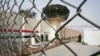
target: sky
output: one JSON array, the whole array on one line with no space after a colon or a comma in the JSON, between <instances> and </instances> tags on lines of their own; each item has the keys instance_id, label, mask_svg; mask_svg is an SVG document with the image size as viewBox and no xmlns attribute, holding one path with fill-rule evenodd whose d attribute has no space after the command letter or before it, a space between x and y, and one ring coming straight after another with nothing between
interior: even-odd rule
<instances>
[{"instance_id":1,"label":"sky","mask_svg":"<svg viewBox=\"0 0 100 56\"><path fill-rule=\"evenodd\" d=\"M100 0L87 0L87 2L83 5L82 9L82 13L81 14L85 16L87 18L95 23L100 26L100 10L99 12L100 8ZM91 26L91 25L79 17L76 17L73 21L68 24L68 26ZM77 10L63 3L59 0L53 0L51 4L57 4L66 5L64 6L68 7L69 11L70 9L70 14L68 18L69 20L75 13L76 11ZM42 8L45 7L45 6L49 0L35 0L36 7L41 11L42 11ZM32 4L28 1L30 0L25 0L25 1L22 6L21 9L28 9L32 7ZM72 4L73 4L78 7L78 5L84 0L64 0L66 1ZM36 19L40 20L41 18L41 14L34 9L32 10L35 11L37 14ZM15 11L18 11L18 7L16 6L16 8L15 6L13 10ZM15 0L18 2L18 6L19 5L22 0ZM13 2L10 3L13 4ZM66 22L66 21L65 20L65 22Z\"/></svg>"}]
</instances>

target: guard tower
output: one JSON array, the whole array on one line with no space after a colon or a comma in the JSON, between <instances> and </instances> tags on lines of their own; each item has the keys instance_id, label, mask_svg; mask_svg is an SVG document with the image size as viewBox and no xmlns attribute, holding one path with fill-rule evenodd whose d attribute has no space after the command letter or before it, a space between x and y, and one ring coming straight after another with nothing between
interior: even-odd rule
<instances>
[{"instance_id":1,"label":"guard tower","mask_svg":"<svg viewBox=\"0 0 100 56\"><path fill-rule=\"evenodd\" d=\"M57 4L52 4L54 5L49 5L48 7L43 9L45 16L46 14L46 19L43 19L46 21L47 20L53 27L54 28L57 30L60 26L61 22L65 21L65 19L66 21L69 15L69 11L70 12L68 8L66 6ZM51 27L49 33L49 38L47 39L52 40L55 36L55 29L54 31ZM59 33L59 35L60 35L60 34Z\"/></svg>"}]
</instances>

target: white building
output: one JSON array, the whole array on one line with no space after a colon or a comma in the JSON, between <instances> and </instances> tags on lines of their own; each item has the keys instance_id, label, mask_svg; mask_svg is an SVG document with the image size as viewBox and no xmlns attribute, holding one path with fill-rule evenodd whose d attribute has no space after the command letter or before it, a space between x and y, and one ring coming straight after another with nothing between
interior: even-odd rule
<instances>
[{"instance_id":1,"label":"white building","mask_svg":"<svg viewBox=\"0 0 100 56\"><path fill-rule=\"evenodd\" d=\"M3 25L3 21L0 22L1 26L2 25L2 27L0 27L0 31L2 29L7 29L9 33L10 32L11 32L12 29L14 33L15 32L19 33L19 30L21 30L22 36L26 36L30 34L32 34L32 32L34 28L39 21L40 20L37 20L33 18L26 18L28 23L25 23L25 20L23 16L19 15L17 17L16 16L16 14L12 14L14 15L10 17L9 23L10 25L6 28L4 28L8 25L7 22L9 16L10 16L8 12L7 15L7 20L6 18L4 22L5 26L3 26L2 23ZM47 41L51 40L51 36L52 38L51 33L54 32L50 30L51 28L46 22L42 21L37 27L34 32L36 34L39 36L40 36L41 41ZM70 29L69 29L65 27L65 28L61 30L61 34L60 35L61 39L72 39L69 37L74 36L72 37L78 37L80 34L80 32ZM32 45L35 44L36 44L36 39L33 38L31 39ZM75 42L76 41L78 41L78 38L76 38ZM25 41L25 39L21 39L24 41ZM71 34L72 31L74 34ZM16 18L15 20L15 16ZM53 37L54 39L54 36Z\"/></svg>"}]
</instances>

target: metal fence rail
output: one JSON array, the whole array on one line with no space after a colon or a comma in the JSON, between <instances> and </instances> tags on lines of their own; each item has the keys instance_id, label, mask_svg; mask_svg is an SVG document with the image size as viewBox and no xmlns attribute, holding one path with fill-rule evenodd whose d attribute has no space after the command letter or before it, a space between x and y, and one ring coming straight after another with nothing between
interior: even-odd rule
<instances>
[{"instance_id":1,"label":"metal fence rail","mask_svg":"<svg viewBox=\"0 0 100 56\"><path fill-rule=\"evenodd\" d=\"M47 15L44 14L44 11L39 10L37 7L37 5L35 1L36 0L28 0L32 5L31 7L26 14L26 16L22 14L24 13L18 13L13 12L13 10L15 7L19 10L17 11L20 12L22 9L23 3L24 5L25 0L23 0L19 3L18 4L18 0L0 0L0 56L22 56L22 55L26 48L30 54L34 56L34 52L33 54L32 50L29 45L30 45L30 38L34 37L35 38L41 43L42 47L40 56L43 55L48 56L45 52L45 48L52 42L56 39L60 41L67 49L69 49L70 52L75 56L77 56L77 54L69 47L59 38L59 34L58 34L61 30L62 29L70 22L76 17L78 16L84 20L91 24L97 28L100 29L100 26L97 25L85 17L81 14L82 10L81 8L85 3L88 0L83 0L77 8L75 5L74 5L67 2L68 1L60 0L60 1L65 4L75 9L76 9L76 13L66 22L58 29L57 30L52 27L49 23L44 20L44 19L48 18ZM31 33L28 37L27 35L28 39L27 41L23 43L22 41L22 37L23 38L26 36L22 36L22 29L25 24L29 24L28 19L27 21L28 16L27 16L33 9L39 12L40 13L41 13L41 20L36 24ZM46 44L42 43L40 39L38 38L39 36L34 33L35 30L42 21L46 22L48 25L56 31L55 36L55 38L54 38L45 45ZM20 25L19 24L17 20L17 17L24 17L24 22ZM46 5L44 10L52 3L52 0L48 0L48 1L47 5ZM17 29L19 30L13 30L15 29L13 28L17 26L19 26ZM16 31L18 32L16 33L15 31ZM13 4L10 4L11 3Z\"/></svg>"}]
</instances>

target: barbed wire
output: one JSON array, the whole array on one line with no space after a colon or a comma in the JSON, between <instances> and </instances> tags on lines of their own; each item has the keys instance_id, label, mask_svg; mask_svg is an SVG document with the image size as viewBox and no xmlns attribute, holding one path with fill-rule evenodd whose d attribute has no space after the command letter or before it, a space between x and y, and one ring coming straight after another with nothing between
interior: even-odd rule
<instances>
[{"instance_id":1,"label":"barbed wire","mask_svg":"<svg viewBox=\"0 0 100 56\"><path fill-rule=\"evenodd\" d=\"M21 0L21 1L18 6L18 0L13 0L13 2L10 0L0 0L0 52L1 50L0 55L3 56L21 56L26 53L23 52L27 49L28 54L33 55L34 55L33 51L30 47L30 39L33 38L37 39L39 42L39 44L40 42L42 47L41 50L41 54L39 56L43 55L48 56L45 52L46 52L46 47L56 39L60 41L74 56L77 56L77 54L68 46L59 38L59 32L70 22L76 17L78 16L84 20L91 24L97 28L100 29L100 26L96 25L96 24L85 17L83 17L85 16L81 14L82 10L81 8L85 3L88 0L83 0L78 7L63 0L59 0L63 3L75 9L76 9L76 13L66 22L59 28L57 30L48 22L44 20L48 18L46 14L44 12L46 8L47 8L51 5L52 1L53 0L49 0L47 4L45 5L45 9L43 11L41 11L37 8L37 4L35 4L35 1L37 0L28 0L30 4L32 4L31 8L30 8L26 14L27 15L23 15L24 11L21 12L23 4L24 4L25 0ZM28 17L28 15L33 9L39 12L40 14L41 12L41 20L39 21L38 22L32 30L31 34L29 36L25 36L28 37L28 40L25 42L22 41L23 37L24 38L26 37L22 35L22 31L24 26L26 25L24 24L29 24ZM55 31L55 37L51 40L45 45L40 39L40 38L41 37L36 34L35 33L36 28L37 28L42 21L43 21ZM24 22L23 23L19 25L18 18L20 17L24 19ZM16 7L18 8L18 12L14 13L13 11L15 8ZM17 27L17 30L14 29ZM68 16L67 14L66 16ZM13 4L10 4L11 3ZM20 12L22 13L19 13Z\"/></svg>"}]
</instances>

